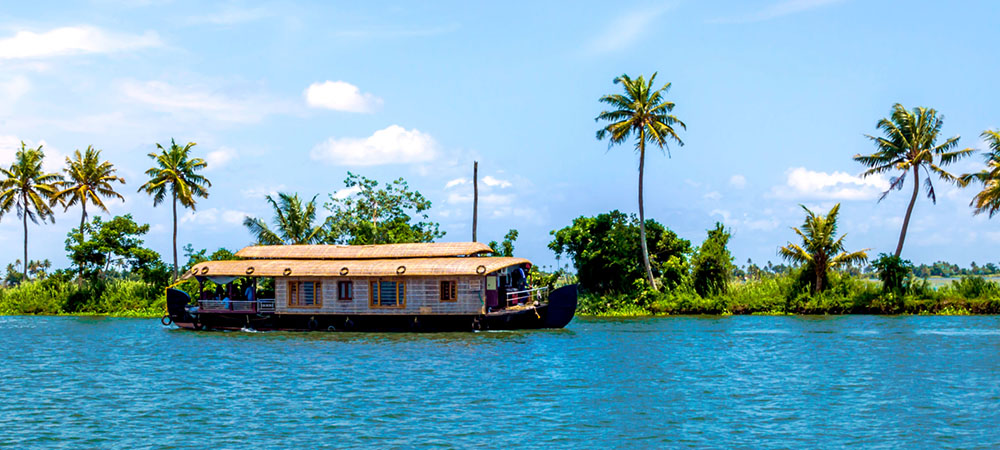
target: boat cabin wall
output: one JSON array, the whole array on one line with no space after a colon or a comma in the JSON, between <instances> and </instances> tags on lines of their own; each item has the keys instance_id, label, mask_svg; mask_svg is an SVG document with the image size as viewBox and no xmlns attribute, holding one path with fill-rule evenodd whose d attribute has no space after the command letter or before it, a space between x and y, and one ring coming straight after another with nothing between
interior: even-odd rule
<instances>
[{"instance_id":1,"label":"boat cabin wall","mask_svg":"<svg viewBox=\"0 0 1000 450\"><path fill-rule=\"evenodd\" d=\"M458 276L454 277L400 277L378 278L356 277L275 277L275 291L276 311L280 314L290 314L405 315L478 315L484 312L486 280L484 276ZM442 288L452 291L442 295ZM380 297L378 289L383 291Z\"/></svg>"}]
</instances>

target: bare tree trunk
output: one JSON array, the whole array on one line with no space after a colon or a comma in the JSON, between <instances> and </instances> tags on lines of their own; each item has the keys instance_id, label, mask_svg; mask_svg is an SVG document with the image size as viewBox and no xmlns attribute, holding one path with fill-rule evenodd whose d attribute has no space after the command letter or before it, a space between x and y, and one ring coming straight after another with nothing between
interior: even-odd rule
<instances>
[{"instance_id":1,"label":"bare tree trunk","mask_svg":"<svg viewBox=\"0 0 1000 450\"><path fill-rule=\"evenodd\" d=\"M478 209L478 161L474 161L474 177L473 181L474 187L473 217L472 228L472 241L477 242Z\"/></svg>"},{"instance_id":2,"label":"bare tree trunk","mask_svg":"<svg viewBox=\"0 0 1000 450\"><path fill-rule=\"evenodd\" d=\"M638 192L638 203L640 234L640 240L643 257L644 267L651 287L654 291L658 290L656 283L651 270L649 259L646 238L643 198L644 153L645 146L644 139L644 130L640 130L640 160L639 169Z\"/></svg>"},{"instance_id":3,"label":"bare tree trunk","mask_svg":"<svg viewBox=\"0 0 1000 450\"><path fill-rule=\"evenodd\" d=\"M897 246L895 253L896 258L900 256L902 250L912 211L919 192L919 166L914 165L913 169L914 185L913 191L904 219Z\"/></svg>"},{"instance_id":4,"label":"bare tree trunk","mask_svg":"<svg viewBox=\"0 0 1000 450\"><path fill-rule=\"evenodd\" d=\"M173 256L174 274L173 281L176 282L178 277L177 241L177 213L176 202L177 204L176 193L173 197Z\"/></svg>"}]
</instances>

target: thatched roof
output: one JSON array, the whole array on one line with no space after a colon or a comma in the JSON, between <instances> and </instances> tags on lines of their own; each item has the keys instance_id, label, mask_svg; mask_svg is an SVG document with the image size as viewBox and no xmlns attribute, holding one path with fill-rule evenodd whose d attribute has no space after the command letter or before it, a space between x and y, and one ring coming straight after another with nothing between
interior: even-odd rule
<instances>
[{"instance_id":1,"label":"thatched roof","mask_svg":"<svg viewBox=\"0 0 1000 450\"><path fill-rule=\"evenodd\" d=\"M418 243L350 246L346 245L288 245L266 246L252 246L244 248L237 252L235 256L247 259L288 259L333 260L382 259L403 258L418 258L460 256L473 256L484 253L493 253L492 249L484 244L476 242L459 242L457 243Z\"/></svg>"},{"instance_id":2,"label":"thatched roof","mask_svg":"<svg viewBox=\"0 0 1000 450\"><path fill-rule=\"evenodd\" d=\"M455 276L474 275L484 275L513 265L529 263L527 259L508 257L468 257L464 258L447 257L443 258L387 259L343 260L268 260L214 261L199 263L181 277L185 280L194 276L237 276L272 277L293 276L352 277L429 276L451 275Z\"/></svg>"}]
</instances>

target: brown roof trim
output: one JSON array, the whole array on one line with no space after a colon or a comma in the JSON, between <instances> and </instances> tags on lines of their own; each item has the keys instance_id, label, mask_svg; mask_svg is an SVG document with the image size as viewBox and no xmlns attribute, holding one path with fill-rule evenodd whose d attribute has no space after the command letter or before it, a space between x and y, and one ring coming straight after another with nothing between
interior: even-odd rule
<instances>
[{"instance_id":1,"label":"brown roof trim","mask_svg":"<svg viewBox=\"0 0 1000 450\"><path fill-rule=\"evenodd\" d=\"M326 260L387 259L404 258L418 258L458 256L472 256L494 252L489 246L476 242L459 242L455 243L416 243L372 245L288 245L266 246L252 246L241 249L236 253L237 257L248 259L293 259Z\"/></svg>"},{"instance_id":2,"label":"brown roof trim","mask_svg":"<svg viewBox=\"0 0 1000 450\"><path fill-rule=\"evenodd\" d=\"M327 277L376 277L399 276L463 276L484 275L507 267L531 262L527 259L508 257L479 257L451 258L387 259L367 260L271 260L211 261L196 264L181 277L186 279L196 276L233 276L278 277L312 276Z\"/></svg>"}]
</instances>

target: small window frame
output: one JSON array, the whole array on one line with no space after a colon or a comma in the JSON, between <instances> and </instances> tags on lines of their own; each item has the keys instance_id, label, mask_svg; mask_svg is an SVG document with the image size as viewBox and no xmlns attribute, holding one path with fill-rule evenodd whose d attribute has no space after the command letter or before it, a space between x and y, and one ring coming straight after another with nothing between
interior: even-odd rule
<instances>
[{"instance_id":1,"label":"small window frame","mask_svg":"<svg viewBox=\"0 0 1000 450\"><path fill-rule=\"evenodd\" d=\"M306 279L302 280L287 280L287 307L298 309L319 309L323 307L323 281L316 279ZM302 294L304 290L302 286L306 283L313 283L313 302L311 305L307 304L303 304Z\"/></svg>"},{"instance_id":2,"label":"small window frame","mask_svg":"<svg viewBox=\"0 0 1000 450\"><path fill-rule=\"evenodd\" d=\"M406 308L406 281L398 279L385 278L383 279L373 279L369 280L369 307L375 309L402 309ZM391 282L396 284L396 304L392 305L383 305L378 302L382 282Z\"/></svg>"},{"instance_id":3,"label":"small window frame","mask_svg":"<svg viewBox=\"0 0 1000 450\"><path fill-rule=\"evenodd\" d=\"M354 297L353 296L353 280L341 280L337 282L337 301L353 301Z\"/></svg>"},{"instance_id":4,"label":"small window frame","mask_svg":"<svg viewBox=\"0 0 1000 450\"><path fill-rule=\"evenodd\" d=\"M458 281L453 279L449 280L440 280L439 285L439 302L458 302Z\"/></svg>"}]
</instances>

